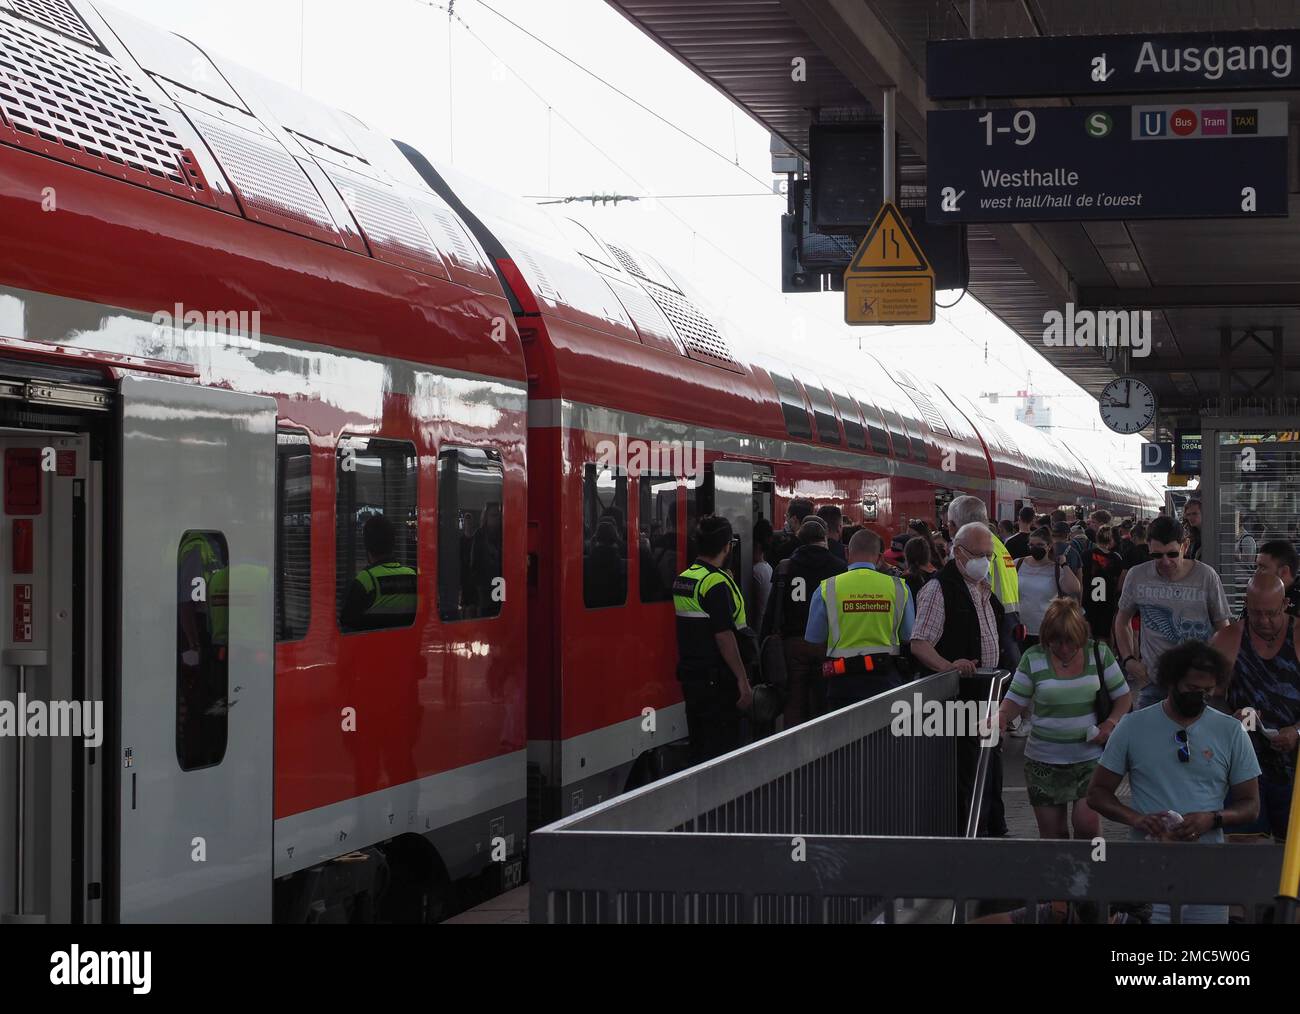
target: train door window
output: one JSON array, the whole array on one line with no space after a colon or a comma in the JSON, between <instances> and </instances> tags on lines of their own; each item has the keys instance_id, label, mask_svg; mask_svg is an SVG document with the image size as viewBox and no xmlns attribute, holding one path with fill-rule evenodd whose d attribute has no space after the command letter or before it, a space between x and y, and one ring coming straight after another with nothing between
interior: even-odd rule
<instances>
[{"instance_id":1,"label":"train door window","mask_svg":"<svg viewBox=\"0 0 1300 1014\"><path fill-rule=\"evenodd\" d=\"M228 742L228 657L230 622L230 574L228 544L224 534L217 532L186 531L178 548L176 710L176 754L182 771L192 771L221 764Z\"/></svg>"},{"instance_id":2,"label":"train door window","mask_svg":"<svg viewBox=\"0 0 1300 1014\"><path fill-rule=\"evenodd\" d=\"M789 376L769 367L769 372L781 405L787 433L792 437L811 440L812 430L805 401L797 386Z\"/></svg>"},{"instance_id":3,"label":"train door window","mask_svg":"<svg viewBox=\"0 0 1300 1014\"><path fill-rule=\"evenodd\" d=\"M418 605L418 527L417 494L418 461L413 443L388 439L344 437L337 449L336 554L336 601L340 628L346 633L402 627L413 625Z\"/></svg>"},{"instance_id":4,"label":"train door window","mask_svg":"<svg viewBox=\"0 0 1300 1014\"><path fill-rule=\"evenodd\" d=\"M753 477L753 508L752 519L756 525L759 519L763 519L774 525L773 518L775 491L774 472L767 466L755 465Z\"/></svg>"},{"instance_id":5,"label":"train door window","mask_svg":"<svg viewBox=\"0 0 1300 1014\"><path fill-rule=\"evenodd\" d=\"M688 477L685 481L686 564L690 565L695 561L697 554L697 527L700 514L699 504L700 500L700 491L697 487L697 479ZM706 466L706 476L708 471L710 466Z\"/></svg>"},{"instance_id":6,"label":"train door window","mask_svg":"<svg viewBox=\"0 0 1300 1014\"><path fill-rule=\"evenodd\" d=\"M627 516L628 500L627 477L606 467L588 464L584 471L583 498L583 585L584 603L588 609L623 605L627 599L628 548L627 537Z\"/></svg>"},{"instance_id":7,"label":"train door window","mask_svg":"<svg viewBox=\"0 0 1300 1014\"><path fill-rule=\"evenodd\" d=\"M438 599L441 620L448 622L499 615L505 598L503 567L503 513L504 471L499 453L471 448L444 448L439 455L438 486Z\"/></svg>"},{"instance_id":8,"label":"train door window","mask_svg":"<svg viewBox=\"0 0 1300 1014\"><path fill-rule=\"evenodd\" d=\"M663 602L672 600L672 585L681 568L678 561L677 500L677 479L671 475L643 474L638 478L639 498L639 553L641 602Z\"/></svg>"},{"instance_id":9,"label":"train door window","mask_svg":"<svg viewBox=\"0 0 1300 1014\"><path fill-rule=\"evenodd\" d=\"M275 615L275 638L277 642L296 641L306 636L310 621L311 591L311 539L312 503L311 450L308 436L302 431L280 430L277 435L276 502L276 577L274 603Z\"/></svg>"},{"instance_id":10,"label":"train door window","mask_svg":"<svg viewBox=\"0 0 1300 1014\"><path fill-rule=\"evenodd\" d=\"M818 439L822 442L838 445L842 444L839 427L830 396L818 381L806 376L800 376L801 380L812 404Z\"/></svg>"},{"instance_id":11,"label":"train door window","mask_svg":"<svg viewBox=\"0 0 1300 1014\"><path fill-rule=\"evenodd\" d=\"M841 390L836 389L832 393L842 421L846 440L850 448L862 450L867 448L866 433L861 418L860 410L856 403Z\"/></svg>"}]
</instances>

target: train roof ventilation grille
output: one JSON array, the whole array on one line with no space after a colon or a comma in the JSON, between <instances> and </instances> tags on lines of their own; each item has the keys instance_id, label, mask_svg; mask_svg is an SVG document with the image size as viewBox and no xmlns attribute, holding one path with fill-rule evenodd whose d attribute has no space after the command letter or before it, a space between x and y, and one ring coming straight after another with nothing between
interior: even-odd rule
<instances>
[{"instance_id":1,"label":"train roof ventilation grille","mask_svg":"<svg viewBox=\"0 0 1300 1014\"><path fill-rule=\"evenodd\" d=\"M651 256L643 254L638 257L626 249L606 242L607 247L624 270L637 277L680 293L680 289L674 281Z\"/></svg>"},{"instance_id":2,"label":"train roof ventilation grille","mask_svg":"<svg viewBox=\"0 0 1300 1014\"><path fill-rule=\"evenodd\" d=\"M916 388L911 388L907 391L932 431L945 434L951 435L951 431L946 421L934 403L928 395Z\"/></svg>"},{"instance_id":3,"label":"train roof ventilation grille","mask_svg":"<svg viewBox=\"0 0 1300 1014\"><path fill-rule=\"evenodd\" d=\"M389 188L349 173L326 170L341 193L363 232L375 258L412 269L446 278L446 270L438 250L411 207Z\"/></svg>"},{"instance_id":4,"label":"train roof ventilation grille","mask_svg":"<svg viewBox=\"0 0 1300 1014\"><path fill-rule=\"evenodd\" d=\"M184 148L158 107L123 75L113 59L97 51L66 42L0 16L0 127L8 127L12 143L34 148L50 156L84 164L79 155L105 160L118 168L103 170L117 176L125 168L193 190L193 184L180 166Z\"/></svg>"},{"instance_id":5,"label":"train roof ventilation grille","mask_svg":"<svg viewBox=\"0 0 1300 1014\"><path fill-rule=\"evenodd\" d=\"M473 253L462 228L447 211L433 208L432 213L451 245L451 251L454 257L464 265L468 267L483 267L481 259Z\"/></svg>"},{"instance_id":6,"label":"train roof ventilation grille","mask_svg":"<svg viewBox=\"0 0 1300 1014\"><path fill-rule=\"evenodd\" d=\"M100 41L68 0L1 0L0 9L6 9L15 16L34 23L59 34L95 48L100 48Z\"/></svg>"},{"instance_id":7,"label":"train roof ventilation grille","mask_svg":"<svg viewBox=\"0 0 1300 1014\"><path fill-rule=\"evenodd\" d=\"M625 309L640 335L671 344L683 354L687 353L668 320L655 302L651 300L639 285L607 277L606 281Z\"/></svg>"},{"instance_id":8,"label":"train roof ventilation grille","mask_svg":"<svg viewBox=\"0 0 1300 1014\"><path fill-rule=\"evenodd\" d=\"M332 217L316 190L299 165L273 138L191 109L189 114L237 191L248 217L264 224L287 228L306 226L309 234L318 238L328 238L341 245Z\"/></svg>"},{"instance_id":9,"label":"train roof ventilation grille","mask_svg":"<svg viewBox=\"0 0 1300 1014\"><path fill-rule=\"evenodd\" d=\"M633 275L643 278L648 278L647 274L633 255L628 251L618 246L611 244L605 244L623 269Z\"/></svg>"},{"instance_id":10,"label":"train roof ventilation grille","mask_svg":"<svg viewBox=\"0 0 1300 1014\"><path fill-rule=\"evenodd\" d=\"M559 292L554 286L547 274L532 255L526 251L520 251L519 257L530 270L532 278L537 286L537 294L555 303L563 302Z\"/></svg>"},{"instance_id":11,"label":"train roof ventilation grille","mask_svg":"<svg viewBox=\"0 0 1300 1014\"><path fill-rule=\"evenodd\" d=\"M691 358L736 372L745 372L734 357L725 339L710 322L688 298L672 290L647 281L645 287L664 314L672 324L685 346L687 355Z\"/></svg>"}]
</instances>

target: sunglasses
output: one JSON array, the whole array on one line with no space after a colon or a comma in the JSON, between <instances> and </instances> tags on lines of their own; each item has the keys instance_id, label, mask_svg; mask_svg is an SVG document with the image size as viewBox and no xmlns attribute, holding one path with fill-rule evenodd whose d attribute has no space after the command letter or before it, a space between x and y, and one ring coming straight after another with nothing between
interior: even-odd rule
<instances>
[{"instance_id":1,"label":"sunglasses","mask_svg":"<svg viewBox=\"0 0 1300 1014\"><path fill-rule=\"evenodd\" d=\"M1181 763L1189 763L1190 759L1190 750L1188 742L1188 734L1186 730L1178 730L1175 734L1175 740L1179 743L1178 752L1178 758Z\"/></svg>"}]
</instances>

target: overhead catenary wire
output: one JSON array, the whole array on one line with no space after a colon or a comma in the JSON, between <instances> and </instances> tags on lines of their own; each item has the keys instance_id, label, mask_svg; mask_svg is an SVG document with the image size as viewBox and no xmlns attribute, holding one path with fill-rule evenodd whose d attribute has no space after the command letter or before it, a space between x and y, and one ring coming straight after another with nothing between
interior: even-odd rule
<instances>
[{"instance_id":1,"label":"overhead catenary wire","mask_svg":"<svg viewBox=\"0 0 1300 1014\"><path fill-rule=\"evenodd\" d=\"M766 181L750 172L739 163L738 146L734 158L730 158L724 153L639 100L504 14L483 0L474 0L477 4L568 63L597 81L654 118L743 173L761 185L766 185ZM731 110L732 116L733 146L736 138L735 117L735 108L733 104Z\"/></svg>"},{"instance_id":2,"label":"overhead catenary wire","mask_svg":"<svg viewBox=\"0 0 1300 1014\"><path fill-rule=\"evenodd\" d=\"M649 189L617 160L594 141L571 120L565 116L520 73L479 36L459 14L449 14L449 19L455 22L506 70L510 73L544 106L551 109L554 116L567 126L582 140L641 190ZM664 210L695 236L752 278L765 288L769 287L770 281L763 278L720 246L699 233L692 224L667 205L663 203ZM447 12L449 8L433 0L414 0L423 6ZM823 320L831 320L817 312Z\"/></svg>"}]
</instances>

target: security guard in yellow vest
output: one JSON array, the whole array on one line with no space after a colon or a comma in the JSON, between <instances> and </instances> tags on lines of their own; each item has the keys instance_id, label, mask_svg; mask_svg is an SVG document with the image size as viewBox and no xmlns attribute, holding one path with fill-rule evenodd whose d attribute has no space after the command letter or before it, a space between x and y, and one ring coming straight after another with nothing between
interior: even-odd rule
<instances>
[{"instance_id":1,"label":"security guard in yellow vest","mask_svg":"<svg viewBox=\"0 0 1300 1014\"><path fill-rule=\"evenodd\" d=\"M673 589L679 658L677 674L682 686L690 744L691 761L694 765L740 747L741 712L751 707L752 692L742 659L736 632L747 624L743 595L730 573L723 569L733 546L732 526L725 518L705 517L699 521L697 543L699 555L696 561L675 579Z\"/></svg>"},{"instance_id":2,"label":"security guard in yellow vest","mask_svg":"<svg viewBox=\"0 0 1300 1014\"><path fill-rule=\"evenodd\" d=\"M364 523L363 536L369 566L357 574L348 590L340 616L340 627L349 632L408 626L414 622L418 595L416 571L396 561L395 534L392 524L383 515L373 515Z\"/></svg>"},{"instance_id":3,"label":"security guard in yellow vest","mask_svg":"<svg viewBox=\"0 0 1300 1014\"><path fill-rule=\"evenodd\" d=\"M1000 632L1000 667L1014 670L1019 664L1021 649L1017 634L1020 629L1018 573L1011 555L997 533L991 529L993 550L989 578L993 592L1005 610ZM989 524L987 505L976 496L964 495L954 499L948 507L948 527L953 538L960 528L969 523Z\"/></svg>"},{"instance_id":4,"label":"security guard in yellow vest","mask_svg":"<svg viewBox=\"0 0 1300 1014\"><path fill-rule=\"evenodd\" d=\"M827 677L826 700L829 711L899 686L906 678L902 659L903 645L910 643L915 608L905 581L879 572L883 543L879 534L864 528L853 535L847 550L848 571L822 582L811 600L805 639L827 654L823 670Z\"/></svg>"}]
</instances>

